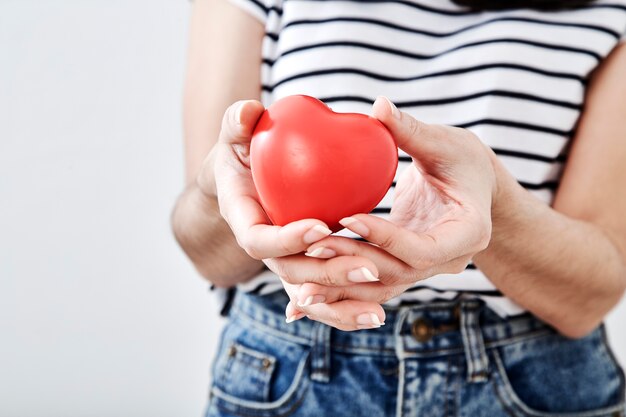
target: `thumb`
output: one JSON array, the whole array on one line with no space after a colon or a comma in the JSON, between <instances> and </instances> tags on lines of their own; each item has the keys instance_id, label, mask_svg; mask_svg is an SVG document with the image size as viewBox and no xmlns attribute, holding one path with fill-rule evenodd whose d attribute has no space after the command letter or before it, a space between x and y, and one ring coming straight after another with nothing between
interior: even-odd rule
<instances>
[{"instance_id":1,"label":"thumb","mask_svg":"<svg viewBox=\"0 0 626 417\"><path fill-rule=\"evenodd\" d=\"M219 136L219 142L230 145L235 144L249 144L253 132L257 122L264 110L263 104L256 100L241 100L234 103L225 111Z\"/></svg>"},{"instance_id":2,"label":"thumb","mask_svg":"<svg viewBox=\"0 0 626 417\"><path fill-rule=\"evenodd\" d=\"M398 147L413 157L418 158L439 155L446 150L448 141L446 127L438 125L431 125L417 120L408 114L399 110L389 99L383 96L378 96L373 105L373 116L383 123L390 132L396 141Z\"/></svg>"}]
</instances>

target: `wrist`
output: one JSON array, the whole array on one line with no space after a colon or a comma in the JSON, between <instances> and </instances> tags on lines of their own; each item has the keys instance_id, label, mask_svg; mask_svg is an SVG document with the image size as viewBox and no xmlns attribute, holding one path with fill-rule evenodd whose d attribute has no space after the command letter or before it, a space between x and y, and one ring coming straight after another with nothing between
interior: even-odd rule
<instances>
[{"instance_id":1,"label":"wrist","mask_svg":"<svg viewBox=\"0 0 626 417\"><path fill-rule=\"evenodd\" d=\"M506 169L493 151L489 148L489 155L494 173L495 178L492 195L491 216L494 227L503 222L507 222L513 214L518 211L525 195L525 191L513 176Z\"/></svg>"}]
</instances>

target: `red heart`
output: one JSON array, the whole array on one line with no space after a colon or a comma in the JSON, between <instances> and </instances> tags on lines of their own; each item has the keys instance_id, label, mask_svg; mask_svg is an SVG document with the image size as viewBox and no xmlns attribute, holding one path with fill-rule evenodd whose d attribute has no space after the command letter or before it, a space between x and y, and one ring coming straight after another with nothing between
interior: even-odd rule
<instances>
[{"instance_id":1,"label":"red heart","mask_svg":"<svg viewBox=\"0 0 626 417\"><path fill-rule=\"evenodd\" d=\"M322 102L310 96L298 95L283 98L270 105L261 116L253 133L250 152L250 162L253 179L262 205L271 221L280 226L300 219L313 218L323 221L335 232L344 228L337 222L342 218L358 213L368 213L382 200L392 183L398 165L398 151L393 137L380 121L367 115L354 113L335 113Z\"/></svg>"}]
</instances>

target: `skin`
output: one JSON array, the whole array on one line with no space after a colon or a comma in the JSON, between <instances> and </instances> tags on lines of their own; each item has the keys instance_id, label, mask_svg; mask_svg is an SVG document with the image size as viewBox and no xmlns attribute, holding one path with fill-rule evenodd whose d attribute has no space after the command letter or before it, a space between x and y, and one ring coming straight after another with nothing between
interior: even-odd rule
<instances>
[{"instance_id":1,"label":"skin","mask_svg":"<svg viewBox=\"0 0 626 417\"><path fill-rule=\"evenodd\" d=\"M211 151L217 141L222 125L222 116L229 105L244 98L260 99L260 77L258 68L261 58L261 43L264 30L257 20L226 1L197 0L192 3L187 70L184 94L185 175L186 187L178 199L171 216L172 229L179 243L200 274L218 287L228 287L247 280L258 273L263 267L263 263L250 257L238 244L228 225L220 215L215 193L201 191L200 184L214 183Z\"/></svg>"},{"instance_id":2,"label":"skin","mask_svg":"<svg viewBox=\"0 0 626 417\"><path fill-rule=\"evenodd\" d=\"M246 56L259 57L263 28L253 19L222 1L195 1L185 110L188 187L179 199L172 216L175 235L201 274L219 286L230 286L250 278L265 264L280 276L291 299L285 311L289 322L306 316L343 330L378 327L386 319L381 304L423 279L439 273L460 273L471 259L502 292L568 337L582 337L594 329L621 297L626 287L626 193L621 192L626 181L626 127L622 113L626 106L626 47L619 46L596 72L589 86L587 102L553 207L546 206L520 187L491 151L467 130L425 124L398 110L385 98L377 99L371 114L385 124L401 147L415 159L399 181L389 222L366 214L355 214L341 223L370 243L332 236L320 220L307 219L281 227L271 225L260 206L249 172L249 140L263 107L257 100L236 101L242 97L258 97L258 61L253 65L238 64ZM233 32L216 38L208 35L208 19L233 22L226 30ZM225 112L218 134L216 114L235 100Z\"/></svg>"}]
</instances>

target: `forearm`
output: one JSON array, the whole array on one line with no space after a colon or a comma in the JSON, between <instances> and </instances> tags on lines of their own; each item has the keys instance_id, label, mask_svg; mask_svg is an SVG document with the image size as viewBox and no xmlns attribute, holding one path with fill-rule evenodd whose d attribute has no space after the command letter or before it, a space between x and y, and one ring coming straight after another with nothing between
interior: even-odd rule
<instances>
[{"instance_id":1,"label":"forearm","mask_svg":"<svg viewBox=\"0 0 626 417\"><path fill-rule=\"evenodd\" d=\"M191 183L179 197L172 214L172 227L177 240L200 274L218 287L229 287L249 279L262 269L263 263L250 257L238 244L230 228L220 214L217 199L203 193L195 183Z\"/></svg>"},{"instance_id":2,"label":"forearm","mask_svg":"<svg viewBox=\"0 0 626 417\"><path fill-rule=\"evenodd\" d=\"M619 248L600 227L592 223L574 219L558 212L536 199L525 190L500 166L496 168L499 179L498 192L499 196L492 213L493 229L491 242L488 248L474 257L474 262L503 293L568 336L575 337L583 336L597 326L606 314L620 300L626 284L626 269L623 256Z\"/></svg>"}]
</instances>

